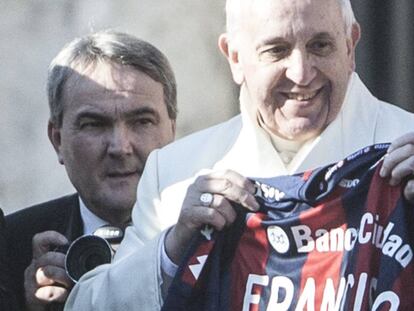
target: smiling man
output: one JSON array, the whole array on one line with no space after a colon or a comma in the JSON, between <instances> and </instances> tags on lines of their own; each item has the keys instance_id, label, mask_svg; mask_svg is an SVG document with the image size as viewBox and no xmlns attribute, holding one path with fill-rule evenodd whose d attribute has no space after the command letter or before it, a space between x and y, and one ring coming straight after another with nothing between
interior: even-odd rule
<instances>
[{"instance_id":1,"label":"smiling man","mask_svg":"<svg viewBox=\"0 0 414 311\"><path fill-rule=\"evenodd\" d=\"M278 1L262 2L247 1L251 3L240 7L240 16L246 16L249 12L256 18L251 18L247 23L240 23L238 30L232 29L232 33L223 35L220 39L220 47L229 60L235 81L246 88L251 104L255 107L261 127L271 134L287 140L294 140L301 143L318 135L334 120L341 108L350 75L354 67L354 48L359 38L359 30L357 24L353 25L348 36L342 20L340 19L341 11L337 3L330 1L322 5L313 5L306 9L306 1L295 4L285 5ZM228 4L234 6L238 4Z\"/></svg>"},{"instance_id":2,"label":"smiling man","mask_svg":"<svg viewBox=\"0 0 414 311\"><path fill-rule=\"evenodd\" d=\"M360 37L360 28L355 19L349 0L226 0L227 32L219 37L219 48L228 60L234 81L240 86L240 104L241 114L226 122L187 137L150 154L138 191L138 199L132 215L134 226L128 230L113 264L109 267L101 267L86 275L73 290L67 304L67 310L132 310L138 306L143 310L159 310L163 303L163 289L168 288L168 276L175 275L176 263L180 262L190 241L206 223L220 230L234 222L236 215L231 203L236 202L251 210L258 210L258 204L254 197L255 186L245 177L270 177L293 174L336 162L372 143L393 142L383 165L382 177L391 176L390 184L398 184L413 172L414 115L375 98L364 85L355 72L355 49ZM413 183L409 180L404 186L404 195L410 200L414 199Z\"/></svg>"},{"instance_id":3,"label":"smiling man","mask_svg":"<svg viewBox=\"0 0 414 311\"><path fill-rule=\"evenodd\" d=\"M64 302L72 285L64 270L64 254L53 251L56 247L67 243L84 234L91 234L102 225L110 225L124 229L131 221L131 211L136 200L136 190L147 158L150 152L173 141L175 132L176 106L176 88L174 75L166 57L153 46L130 35L114 32L99 32L70 42L57 56L50 65L47 85L49 98L50 116L48 127L49 138L77 193L22 210L7 217L8 239L13 265L15 283L27 310L45 310L50 308L63 309L63 304L58 305L54 302Z\"/></svg>"}]
</instances>

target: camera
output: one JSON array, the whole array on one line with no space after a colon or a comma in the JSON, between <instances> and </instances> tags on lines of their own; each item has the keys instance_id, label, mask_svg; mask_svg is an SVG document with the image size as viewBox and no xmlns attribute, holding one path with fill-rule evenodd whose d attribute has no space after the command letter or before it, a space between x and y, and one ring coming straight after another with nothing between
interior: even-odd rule
<instances>
[{"instance_id":1,"label":"camera","mask_svg":"<svg viewBox=\"0 0 414 311\"><path fill-rule=\"evenodd\" d=\"M82 275L102 264L110 263L114 252L108 242L103 238L93 235L85 235L87 236L82 236L75 240L69 247L66 254L65 263L65 268L68 276L76 283Z\"/></svg>"},{"instance_id":2,"label":"camera","mask_svg":"<svg viewBox=\"0 0 414 311\"><path fill-rule=\"evenodd\" d=\"M97 229L93 235L85 235L78 238L68 245L60 246L54 250L66 254L65 261L65 267L67 275L76 283L85 273L103 264L110 263L116 251L116 249L123 237L123 231L117 227L105 226Z\"/></svg>"}]
</instances>

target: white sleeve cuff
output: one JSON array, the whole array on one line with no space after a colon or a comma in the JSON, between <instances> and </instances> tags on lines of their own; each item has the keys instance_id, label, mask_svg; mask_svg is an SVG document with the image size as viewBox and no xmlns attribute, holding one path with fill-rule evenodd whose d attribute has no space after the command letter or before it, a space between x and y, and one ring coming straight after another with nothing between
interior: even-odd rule
<instances>
[{"instance_id":1,"label":"white sleeve cuff","mask_svg":"<svg viewBox=\"0 0 414 311\"><path fill-rule=\"evenodd\" d=\"M174 277L178 269L178 265L175 264L168 256L165 249L165 238L169 230L165 230L160 239L160 246L159 250L161 261L161 268L164 273L170 277Z\"/></svg>"}]
</instances>

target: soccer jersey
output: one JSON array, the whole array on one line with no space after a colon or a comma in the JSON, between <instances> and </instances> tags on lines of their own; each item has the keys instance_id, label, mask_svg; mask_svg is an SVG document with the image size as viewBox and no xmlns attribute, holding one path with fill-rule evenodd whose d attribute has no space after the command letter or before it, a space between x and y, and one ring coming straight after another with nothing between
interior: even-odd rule
<instances>
[{"instance_id":1,"label":"soccer jersey","mask_svg":"<svg viewBox=\"0 0 414 311\"><path fill-rule=\"evenodd\" d=\"M389 144L378 144L363 149L335 164L292 176L252 179L257 187L256 197L261 207L258 212L252 213L235 204L238 215L234 225L220 233L207 226L194 239L189 250L174 279L162 310L370 310L414 310L414 277L413 264L414 218L413 206L403 199L401 187L388 186L388 181L379 176L379 169Z\"/></svg>"}]
</instances>

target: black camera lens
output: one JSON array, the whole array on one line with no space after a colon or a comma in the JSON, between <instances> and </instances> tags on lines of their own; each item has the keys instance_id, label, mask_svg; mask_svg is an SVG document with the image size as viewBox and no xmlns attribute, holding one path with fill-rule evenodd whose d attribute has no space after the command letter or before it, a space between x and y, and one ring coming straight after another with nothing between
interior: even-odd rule
<instances>
[{"instance_id":1,"label":"black camera lens","mask_svg":"<svg viewBox=\"0 0 414 311\"><path fill-rule=\"evenodd\" d=\"M86 235L75 240L70 246L67 252L65 263L68 276L76 283L82 275L100 265L110 263L112 259L112 249L108 242L103 238L93 235Z\"/></svg>"}]
</instances>

